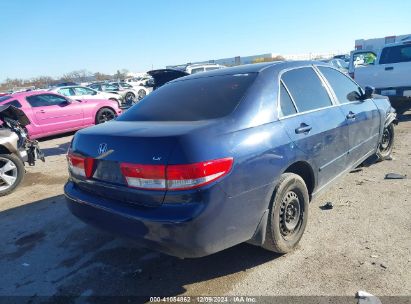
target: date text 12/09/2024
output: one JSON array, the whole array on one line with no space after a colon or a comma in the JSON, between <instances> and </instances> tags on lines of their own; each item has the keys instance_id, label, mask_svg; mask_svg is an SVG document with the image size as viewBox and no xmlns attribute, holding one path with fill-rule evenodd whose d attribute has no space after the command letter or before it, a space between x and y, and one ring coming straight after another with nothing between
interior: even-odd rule
<instances>
[{"instance_id":1,"label":"date text 12/09/2024","mask_svg":"<svg viewBox=\"0 0 411 304\"><path fill-rule=\"evenodd\" d=\"M243 296L229 296L231 297L223 296L220 297L216 296L198 296L194 297L184 296L175 296L173 297L150 297L150 303L256 303L257 301L255 297Z\"/></svg>"}]
</instances>

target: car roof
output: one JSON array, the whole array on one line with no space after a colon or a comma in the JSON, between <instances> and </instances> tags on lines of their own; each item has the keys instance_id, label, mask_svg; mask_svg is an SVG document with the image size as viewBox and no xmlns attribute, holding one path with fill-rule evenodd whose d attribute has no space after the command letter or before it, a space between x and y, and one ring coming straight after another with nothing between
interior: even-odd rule
<instances>
[{"instance_id":1,"label":"car roof","mask_svg":"<svg viewBox=\"0 0 411 304\"><path fill-rule=\"evenodd\" d=\"M74 88L81 87L91 89L86 86L78 85L69 85L71 86L56 87L55 87L49 90L58 90L66 88Z\"/></svg>"},{"instance_id":2,"label":"car roof","mask_svg":"<svg viewBox=\"0 0 411 304\"><path fill-rule=\"evenodd\" d=\"M183 80L202 78L207 77L227 75L241 74L254 73L259 73L267 69L282 70L295 67L311 65L322 65L331 66L327 63L316 61L277 61L275 62L269 62L263 63L249 64L232 67L230 67L194 74L173 80L172 82L175 82Z\"/></svg>"},{"instance_id":3,"label":"car roof","mask_svg":"<svg viewBox=\"0 0 411 304\"><path fill-rule=\"evenodd\" d=\"M24 97L37 95L44 94L50 94L50 92L46 90L43 90L39 91L34 91L20 92L14 93L9 96L12 96L14 98L19 98Z\"/></svg>"}]
</instances>

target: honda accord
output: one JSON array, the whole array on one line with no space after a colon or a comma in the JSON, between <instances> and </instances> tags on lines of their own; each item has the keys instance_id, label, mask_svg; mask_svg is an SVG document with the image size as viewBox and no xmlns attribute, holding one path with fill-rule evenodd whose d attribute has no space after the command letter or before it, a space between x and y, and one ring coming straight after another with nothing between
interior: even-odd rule
<instances>
[{"instance_id":1,"label":"honda accord","mask_svg":"<svg viewBox=\"0 0 411 304\"><path fill-rule=\"evenodd\" d=\"M162 86L115 120L79 131L74 137L67 155L70 177L64 188L68 206L72 213L87 223L134 239L144 246L178 257L199 257L211 254L243 242L248 242L279 253L286 253L294 249L302 237L307 223L310 200L333 182L374 154L383 159L389 156L393 147L395 113L387 99L374 97L372 88L363 89L346 75L324 63L316 62L278 62L246 65L196 74L175 79Z\"/></svg>"}]
</instances>

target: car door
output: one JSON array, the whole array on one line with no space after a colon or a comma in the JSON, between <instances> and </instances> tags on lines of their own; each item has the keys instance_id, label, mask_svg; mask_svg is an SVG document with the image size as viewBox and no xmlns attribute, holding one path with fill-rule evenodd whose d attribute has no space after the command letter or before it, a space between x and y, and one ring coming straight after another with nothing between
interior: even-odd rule
<instances>
[{"instance_id":1,"label":"car door","mask_svg":"<svg viewBox=\"0 0 411 304\"><path fill-rule=\"evenodd\" d=\"M348 138L349 147L348 154L348 166L356 165L363 157L376 149L378 143L380 128L380 119L378 109L372 99L362 100L360 97L363 93L360 87L353 80L342 73L330 67L318 66L318 69L325 78L330 86L336 99L339 101L339 107L345 118L349 133Z\"/></svg>"},{"instance_id":2,"label":"car door","mask_svg":"<svg viewBox=\"0 0 411 304\"><path fill-rule=\"evenodd\" d=\"M52 134L74 129L81 127L83 124L83 110L80 102L69 100L60 95L52 94L39 94L26 97L27 102L31 105L33 113L37 123L41 128L44 133Z\"/></svg>"},{"instance_id":3,"label":"car door","mask_svg":"<svg viewBox=\"0 0 411 304\"><path fill-rule=\"evenodd\" d=\"M302 153L302 160L306 160L314 167L317 178L317 187L320 188L346 169L347 145L348 130L344 127L345 119L338 107L335 106L326 86L312 67L303 67L284 72L281 77L280 94L280 110L281 116L280 120L294 144ZM284 108L283 104L291 102L293 106L289 106Z\"/></svg>"}]
</instances>

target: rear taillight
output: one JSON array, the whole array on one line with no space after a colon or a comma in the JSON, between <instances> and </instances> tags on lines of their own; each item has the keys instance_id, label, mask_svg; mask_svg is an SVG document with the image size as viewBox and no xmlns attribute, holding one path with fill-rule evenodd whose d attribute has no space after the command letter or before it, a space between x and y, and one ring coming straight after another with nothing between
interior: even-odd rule
<instances>
[{"instance_id":1,"label":"rear taillight","mask_svg":"<svg viewBox=\"0 0 411 304\"><path fill-rule=\"evenodd\" d=\"M167 189L172 190L178 190L189 189L203 186L214 181L227 174L231 170L233 159L231 158L224 158L226 159L221 159L185 165L168 165L166 174L167 178Z\"/></svg>"},{"instance_id":2,"label":"rear taillight","mask_svg":"<svg viewBox=\"0 0 411 304\"><path fill-rule=\"evenodd\" d=\"M122 173L126 179L128 185L132 187L144 189L159 190L164 190L166 187L166 182L165 175L166 165L144 165L125 163L121 163L121 169Z\"/></svg>"},{"instance_id":3,"label":"rear taillight","mask_svg":"<svg viewBox=\"0 0 411 304\"><path fill-rule=\"evenodd\" d=\"M121 170L126 179L129 186L137 188L153 190L186 190L200 187L210 183L220 178L230 172L233 162L233 158L223 158L225 159L220 159L197 163L180 165L144 165L125 163L121 164Z\"/></svg>"},{"instance_id":4,"label":"rear taillight","mask_svg":"<svg viewBox=\"0 0 411 304\"><path fill-rule=\"evenodd\" d=\"M70 170L73 174L89 178L91 177L93 173L94 159L80 156L69 153L67 156L69 168Z\"/></svg>"}]
</instances>

